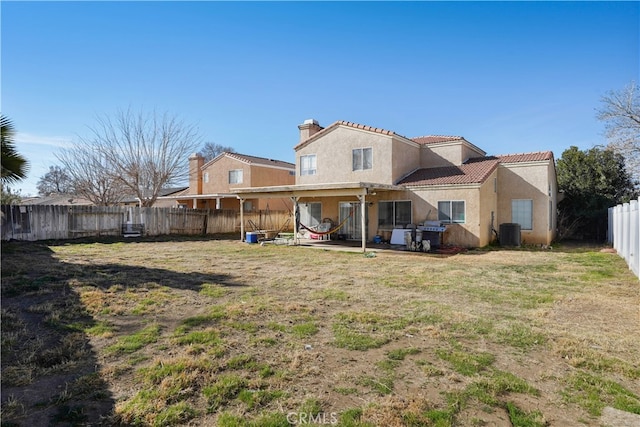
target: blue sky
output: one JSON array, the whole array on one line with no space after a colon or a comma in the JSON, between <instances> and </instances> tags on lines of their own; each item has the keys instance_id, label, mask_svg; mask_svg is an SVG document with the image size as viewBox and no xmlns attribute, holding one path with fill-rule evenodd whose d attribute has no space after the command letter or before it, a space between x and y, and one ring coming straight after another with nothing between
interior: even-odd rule
<instances>
[{"instance_id":1,"label":"blue sky","mask_svg":"<svg viewBox=\"0 0 640 427\"><path fill-rule=\"evenodd\" d=\"M387 129L409 137L432 134L461 135L490 154L501 154L552 150L557 158L571 145L584 149L606 142L595 112L603 95L640 79L640 2L70 2L15 2L1 1L1 113L12 119L19 133L17 147L32 163L29 178L14 187L34 195L36 182L56 161L54 152L88 134L98 115L110 115L121 109L169 112L197 125L204 140L235 148L237 152L295 162L293 147L299 142L297 125L312 117L325 127L339 119Z\"/></svg>"}]
</instances>

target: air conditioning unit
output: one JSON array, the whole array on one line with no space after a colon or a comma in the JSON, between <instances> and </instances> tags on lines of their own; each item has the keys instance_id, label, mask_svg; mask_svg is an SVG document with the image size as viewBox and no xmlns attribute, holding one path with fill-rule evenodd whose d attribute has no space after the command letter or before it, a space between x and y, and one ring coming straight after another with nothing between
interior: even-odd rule
<instances>
[{"instance_id":1,"label":"air conditioning unit","mask_svg":"<svg viewBox=\"0 0 640 427\"><path fill-rule=\"evenodd\" d=\"M521 228L520 224L516 223L504 223L499 225L499 240L501 246L521 246Z\"/></svg>"}]
</instances>

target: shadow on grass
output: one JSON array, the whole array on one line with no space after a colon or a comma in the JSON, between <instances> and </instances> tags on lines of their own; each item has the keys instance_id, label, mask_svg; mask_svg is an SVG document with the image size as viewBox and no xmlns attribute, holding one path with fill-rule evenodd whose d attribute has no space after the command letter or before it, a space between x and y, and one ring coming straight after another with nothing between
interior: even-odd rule
<instances>
[{"instance_id":1,"label":"shadow on grass","mask_svg":"<svg viewBox=\"0 0 640 427\"><path fill-rule=\"evenodd\" d=\"M104 289L120 284L130 287L145 286L151 282L174 288L199 291L204 283L215 283L222 286L242 286L228 276L196 273L181 273L166 269L139 267L114 264L77 264L63 263L56 259L48 245L36 242L3 242L1 266L2 318L1 328L2 346L2 426L79 425L116 425L114 414L114 399L103 376L99 360L86 331L99 324L86 309L72 283L84 283Z\"/></svg>"}]
</instances>

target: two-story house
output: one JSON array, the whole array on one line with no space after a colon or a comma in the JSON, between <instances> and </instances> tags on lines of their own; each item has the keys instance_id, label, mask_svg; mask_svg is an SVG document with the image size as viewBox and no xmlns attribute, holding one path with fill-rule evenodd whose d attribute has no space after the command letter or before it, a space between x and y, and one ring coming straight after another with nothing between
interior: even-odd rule
<instances>
[{"instance_id":1,"label":"two-story house","mask_svg":"<svg viewBox=\"0 0 640 427\"><path fill-rule=\"evenodd\" d=\"M249 186L258 187L295 184L295 165L288 162L236 153L224 152L206 163L205 158L197 153L190 156L189 161L189 189L177 199L179 204L185 207L203 209L220 209L241 210L240 201L235 190ZM262 210L267 209L270 199L255 197L243 200L243 211ZM292 202L288 197L275 202L271 200L271 210L287 210L292 208Z\"/></svg>"},{"instance_id":2,"label":"two-story house","mask_svg":"<svg viewBox=\"0 0 640 427\"><path fill-rule=\"evenodd\" d=\"M308 120L299 126L300 140L296 148L296 185L256 188L245 188L238 190L239 197L291 197L301 223L312 226L324 220L340 226L340 233L348 238L362 240L363 250L368 239L411 224L441 224L447 227L444 236L445 243L469 247L483 247L493 241L501 223L520 223L523 242L534 244L549 244L555 238L557 191L554 159L551 151L495 156L487 156L485 152L462 137L448 136L429 136L408 138L391 131L339 120L324 129L314 120Z\"/></svg>"}]
</instances>

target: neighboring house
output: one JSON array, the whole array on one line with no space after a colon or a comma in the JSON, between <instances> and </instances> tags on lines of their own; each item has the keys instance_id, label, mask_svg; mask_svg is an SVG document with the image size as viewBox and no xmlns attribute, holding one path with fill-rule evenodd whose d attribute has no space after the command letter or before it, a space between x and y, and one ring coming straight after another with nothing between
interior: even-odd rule
<instances>
[{"instance_id":1,"label":"neighboring house","mask_svg":"<svg viewBox=\"0 0 640 427\"><path fill-rule=\"evenodd\" d=\"M21 200L19 204L22 205L92 205L93 203L86 199L76 195L70 194L52 193L46 196L30 197L26 197Z\"/></svg>"},{"instance_id":2,"label":"neighboring house","mask_svg":"<svg viewBox=\"0 0 640 427\"><path fill-rule=\"evenodd\" d=\"M189 187L176 187L161 189L155 202L152 207L179 207L177 200L177 198L186 193ZM140 206L140 201L137 197L133 196L127 196L118 204L125 206Z\"/></svg>"},{"instance_id":3,"label":"neighboring house","mask_svg":"<svg viewBox=\"0 0 640 427\"><path fill-rule=\"evenodd\" d=\"M23 198L19 204L24 205L93 205L93 202L80 196L68 194L53 193L47 196L43 196ZM153 207L178 207L176 197L185 192L189 187L172 188L162 189L156 202ZM137 197L129 195L124 197L117 205L120 206L139 206L140 202Z\"/></svg>"},{"instance_id":4,"label":"neighboring house","mask_svg":"<svg viewBox=\"0 0 640 427\"><path fill-rule=\"evenodd\" d=\"M240 210L240 201L236 193L237 189L247 187L262 187L295 184L295 165L289 162L235 153L224 152L205 164L205 158L196 152L189 159L189 187L187 191L176 198L179 204L188 208L211 209L223 209ZM256 198L243 199L243 209L246 211L270 209L275 210L292 210L292 203L290 199L275 200Z\"/></svg>"},{"instance_id":5,"label":"neighboring house","mask_svg":"<svg viewBox=\"0 0 640 427\"><path fill-rule=\"evenodd\" d=\"M290 197L297 206L301 223L312 226L324 221L342 225L339 232L347 238L365 241L411 224L445 224L444 243L468 247L481 247L490 243L502 223L520 223L522 242L529 244L550 244L555 237L557 198L557 188L554 158L550 151L536 153L489 156L482 150L462 137L454 136L429 136L408 138L391 131L339 120L324 129L314 120L308 120L300 126L300 142L296 147L296 185L259 188L244 188L238 191L240 198L261 197Z\"/></svg>"}]
</instances>

